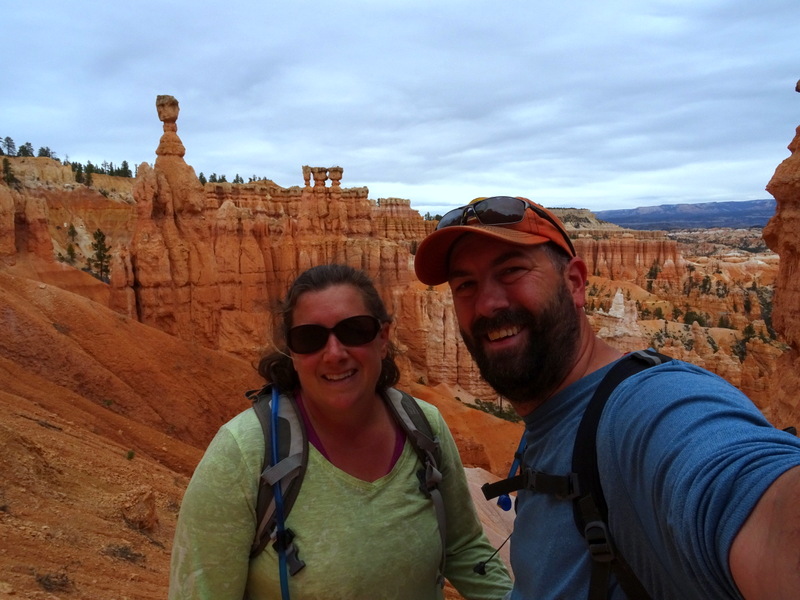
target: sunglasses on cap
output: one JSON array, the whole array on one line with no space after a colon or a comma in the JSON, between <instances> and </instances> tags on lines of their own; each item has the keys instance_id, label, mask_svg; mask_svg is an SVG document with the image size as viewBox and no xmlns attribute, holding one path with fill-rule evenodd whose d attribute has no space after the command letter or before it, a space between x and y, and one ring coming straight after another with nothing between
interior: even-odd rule
<instances>
[{"instance_id":1,"label":"sunglasses on cap","mask_svg":"<svg viewBox=\"0 0 800 600\"><path fill-rule=\"evenodd\" d=\"M372 315L361 315L347 318L340 321L331 328L316 324L306 324L293 327L288 331L287 344L291 351L298 354L312 354L324 348L328 341L330 333L333 333L342 344L349 347L367 344L375 339L381 327L380 321Z\"/></svg>"},{"instance_id":2,"label":"sunglasses on cap","mask_svg":"<svg viewBox=\"0 0 800 600\"><path fill-rule=\"evenodd\" d=\"M526 210L530 209L539 217L550 223L562 236L572 255L576 255L575 249L568 235L561 225L545 211L534 205L519 198L506 196L497 196L483 199L452 210L446 213L439 222L436 228L438 230L448 227L466 225L473 218L483 225L495 225L499 226L519 223L524 219Z\"/></svg>"}]
</instances>

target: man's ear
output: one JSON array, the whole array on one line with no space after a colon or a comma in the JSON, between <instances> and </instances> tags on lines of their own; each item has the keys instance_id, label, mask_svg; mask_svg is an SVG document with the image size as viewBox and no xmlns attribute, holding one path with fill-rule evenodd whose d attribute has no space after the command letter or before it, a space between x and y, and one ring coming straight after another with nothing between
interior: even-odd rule
<instances>
[{"instance_id":1,"label":"man's ear","mask_svg":"<svg viewBox=\"0 0 800 600\"><path fill-rule=\"evenodd\" d=\"M573 298L575 305L579 308L583 308L586 303L586 289L588 274L588 268L585 262L579 257L573 257L565 270L565 278L567 286Z\"/></svg>"}]
</instances>

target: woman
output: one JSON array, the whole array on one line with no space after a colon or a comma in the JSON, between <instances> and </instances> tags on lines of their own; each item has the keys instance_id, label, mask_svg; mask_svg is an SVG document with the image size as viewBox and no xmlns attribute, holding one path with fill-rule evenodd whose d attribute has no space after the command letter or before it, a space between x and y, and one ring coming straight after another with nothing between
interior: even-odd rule
<instances>
[{"instance_id":1,"label":"woman","mask_svg":"<svg viewBox=\"0 0 800 600\"><path fill-rule=\"evenodd\" d=\"M439 529L432 501L420 492L418 457L388 409L385 395L400 378L389 336L390 317L372 282L365 273L343 265L323 265L306 270L293 282L282 309L285 350L263 357L258 372L285 396L292 396L300 409L310 441L307 470L300 491L285 524L296 535L295 542L306 566L287 580L292 599L366 599L431 600L443 598L437 575L442 551ZM256 493L264 455L264 437L256 415L251 408L224 425L209 447L184 496L174 542L169 597L174 600L192 598L215 600L279 600L282 596L278 553L270 545L250 561L249 552L254 538ZM467 600L501 599L512 586L505 568L496 556L488 561L485 575L477 574L473 567L493 554L476 515L455 443L437 408L417 400L440 442L442 482L438 485L444 499L447 525L445 576Z\"/></svg>"}]
</instances>

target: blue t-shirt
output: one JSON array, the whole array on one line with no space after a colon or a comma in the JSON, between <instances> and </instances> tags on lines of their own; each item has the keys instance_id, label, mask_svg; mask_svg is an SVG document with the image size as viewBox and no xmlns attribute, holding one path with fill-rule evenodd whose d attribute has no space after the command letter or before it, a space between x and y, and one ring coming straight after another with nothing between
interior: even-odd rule
<instances>
[{"instance_id":1,"label":"blue t-shirt","mask_svg":"<svg viewBox=\"0 0 800 600\"><path fill-rule=\"evenodd\" d=\"M645 370L624 380L610 397L598 425L597 446L601 483L609 508L609 523L615 544L654 599L676 599L741 598L729 571L728 556L733 539L765 490L781 474L800 463L800 438L774 428L744 394L720 377L685 362L673 361ZM511 548L511 561L516 583L510 599L579 599L587 597L592 562L585 543L574 524L571 502L531 491L520 491ZM564 389L526 417L526 444L523 461L528 468L556 475L570 473L575 433L588 402L611 364ZM611 597L615 600L626 598L614 580Z\"/></svg>"}]
</instances>

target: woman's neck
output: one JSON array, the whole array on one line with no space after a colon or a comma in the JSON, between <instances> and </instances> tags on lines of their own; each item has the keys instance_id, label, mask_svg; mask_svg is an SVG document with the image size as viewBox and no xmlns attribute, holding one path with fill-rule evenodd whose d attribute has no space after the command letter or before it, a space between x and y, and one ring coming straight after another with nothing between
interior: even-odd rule
<instances>
[{"instance_id":1,"label":"woman's neck","mask_svg":"<svg viewBox=\"0 0 800 600\"><path fill-rule=\"evenodd\" d=\"M308 419L308 429L313 432L312 444L335 466L353 476L366 481L373 481L387 474L391 469L396 458L395 450L401 430L392 417L384 401L376 395L375 402L365 410L360 411L350 410L343 414L330 415L303 401L302 397L299 393L298 403L303 407L304 417Z\"/></svg>"}]
</instances>

